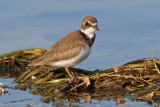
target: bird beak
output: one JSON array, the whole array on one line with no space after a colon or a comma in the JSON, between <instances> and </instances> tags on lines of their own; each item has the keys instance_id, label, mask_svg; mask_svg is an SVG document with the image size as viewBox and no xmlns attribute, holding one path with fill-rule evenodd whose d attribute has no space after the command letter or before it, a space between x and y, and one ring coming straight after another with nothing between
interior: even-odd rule
<instances>
[{"instance_id":1,"label":"bird beak","mask_svg":"<svg viewBox=\"0 0 160 107\"><path fill-rule=\"evenodd\" d=\"M101 31L100 30L97 26L96 29L97 31Z\"/></svg>"}]
</instances>

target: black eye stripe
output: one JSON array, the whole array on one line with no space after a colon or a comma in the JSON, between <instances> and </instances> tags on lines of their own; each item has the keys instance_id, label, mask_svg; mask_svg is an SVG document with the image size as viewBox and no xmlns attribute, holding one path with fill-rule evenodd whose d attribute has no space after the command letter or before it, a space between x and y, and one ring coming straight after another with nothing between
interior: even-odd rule
<instances>
[{"instance_id":1,"label":"black eye stripe","mask_svg":"<svg viewBox=\"0 0 160 107\"><path fill-rule=\"evenodd\" d=\"M86 21L86 26L91 26L91 24L87 22Z\"/></svg>"}]
</instances>

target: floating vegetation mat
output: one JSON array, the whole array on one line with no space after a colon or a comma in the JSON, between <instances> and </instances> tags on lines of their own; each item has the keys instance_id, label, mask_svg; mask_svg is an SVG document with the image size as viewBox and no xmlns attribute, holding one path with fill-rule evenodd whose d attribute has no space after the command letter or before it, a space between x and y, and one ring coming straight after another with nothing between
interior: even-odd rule
<instances>
[{"instance_id":1,"label":"floating vegetation mat","mask_svg":"<svg viewBox=\"0 0 160 107\"><path fill-rule=\"evenodd\" d=\"M25 66L29 63L29 61L35 58L40 55L44 54L44 50L38 51L38 55L36 49L25 53L21 52L18 57L11 57L15 55L15 54L10 55L9 57L5 58L7 56L0 57L0 67L1 75L7 73L7 76L11 76L8 74L12 74L11 77L15 76L15 82L19 83L17 88L22 90L31 89L31 93L34 94L43 96L43 102L48 102L52 101L69 99L69 104L80 101L79 97L85 98L85 103L90 103L92 99L96 99L100 101L103 100L109 100L115 97L117 105L127 102L121 98L131 97L131 99L134 95L135 100L144 101L150 104L156 102L158 106L160 99L160 60L153 57L134 61L127 63L122 66L109 69L101 71L97 70L93 71L89 71L81 69L75 68L69 68L73 73L73 75L70 79L64 68L59 68L51 66L43 66L29 67Z\"/></svg>"},{"instance_id":2,"label":"floating vegetation mat","mask_svg":"<svg viewBox=\"0 0 160 107\"><path fill-rule=\"evenodd\" d=\"M1 55L0 56L0 76L15 76L18 74L16 73L20 73L24 72L27 64L28 63L32 60L42 55L47 51L44 49L36 48L38 49L31 48L33 49L20 50L5 54Z\"/></svg>"}]
</instances>

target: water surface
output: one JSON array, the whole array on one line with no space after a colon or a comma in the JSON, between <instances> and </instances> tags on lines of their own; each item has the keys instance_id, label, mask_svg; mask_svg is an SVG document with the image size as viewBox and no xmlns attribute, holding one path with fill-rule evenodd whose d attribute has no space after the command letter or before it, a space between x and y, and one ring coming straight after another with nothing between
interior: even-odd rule
<instances>
[{"instance_id":1,"label":"water surface","mask_svg":"<svg viewBox=\"0 0 160 107\"><path fill-rule=\"evenodd\" d=\"M97 36L92 52L88 59L75 67L77 67L89 70L101 69L105 69L110 68L115 66L119 66L129 61L130 61L147 57L150 57L152 52L159 59L160 49L160 35L159 37L160 31L160 13L159 15L160 7L160 0L119 0L121 1L113 0L103 0L99 1L95 0L89 1L84 0L78 1L72 0L68 1L64 0L46 0L30 1L26 0L24 1L18 0L14 1L6 0L1 0L0 3L0 54L2 54L13 51L21 49L34 48L43 48L48 49L57 41L64 36L71 32L75 30L80 29L81 22L84 17L90 15L94 16L98 19L100 31L96 32ZM7 88L9 92L0 98L0 104L3 106L25 106L25 104L32 104L36 106L50 106L55 104L53 103L47 104L43 103L39 100L42 96L34 95L30 94L29 91L25 91L15 90L11 88ZM95 100L90 104L80 104L80 106L107 106L109 107L116 106L114 99L111 101L102 101L99 104L97 100ZM129 100L128 102L119 106L126 107L140 106L147 107L152 106L142 102L133 102ZM6 78L0 78L0 82L6 84L13 86L15 85L12 79ZM13 104L12 101L16 101Z\"/></svg>"}]
</instances>

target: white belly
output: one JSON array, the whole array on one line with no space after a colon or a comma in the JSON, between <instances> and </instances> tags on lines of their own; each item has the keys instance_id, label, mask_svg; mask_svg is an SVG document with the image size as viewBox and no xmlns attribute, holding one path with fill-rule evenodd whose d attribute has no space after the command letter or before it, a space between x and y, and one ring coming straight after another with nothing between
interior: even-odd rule
<instances>
[{"instance_id":1,"label":"white belly","mask_svg":"<svg viewBox=\"0 0 160 107\"><path fill-rule=\"evenodd\" d=\"M50 65L62 67L64 67L68 66L68 67L76 65L81 62L85 59L87 58L91 51L91 48L93 47L86 46L86 48L81 51L80 54L75 57L71 59L59 61L51 63Z\"/></svg>"}]
</instances>

